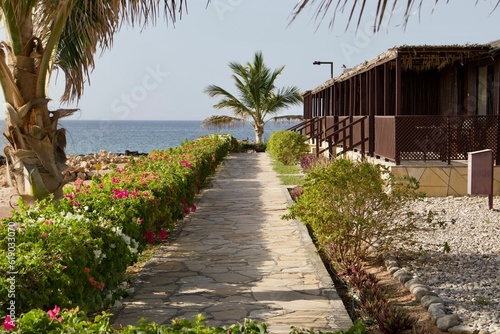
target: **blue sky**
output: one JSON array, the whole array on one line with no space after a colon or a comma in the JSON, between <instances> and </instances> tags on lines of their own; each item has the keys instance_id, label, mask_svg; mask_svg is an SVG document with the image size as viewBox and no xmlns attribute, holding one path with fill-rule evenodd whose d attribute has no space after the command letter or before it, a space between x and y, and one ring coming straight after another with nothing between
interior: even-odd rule
<instances>
[{"instance_id":1,"label":"blue sky","mask_svg":"<svg viewBox=\"0 0 500 334\"><path fill-rule=\"evenodd\" d=\"M113 48L96 57L96 67L80 101L68 105L82 109L71 119L118 120L201 120L218 112L211 107L218 101L205 95L202 90L208 85L216 84L232 92L234 86L228 65L229 61L244 62L251 61L256 51L262 51L267 65L274 68L285 64L285 69L277 81L278 86L298 86L303 92L318 86L330 78L330 65L313 66L313 61L333 61L335 75L341 73L343 64L349 68L376 56L389 48L399 45L486 43L500 38L500 8L491 12L498 0L461 1L446 3L442 0L434 7L434 0L426 0L420 13L415 9L406 29L401 27L403 7L398 8L389 22L385 22L380 32L374 35L372 30L374 7L368 9L356 33L354 24L346 31L347 13L337 15L337 20L333 28L329 28L328 17L319 27L313 18L313 8L307 9L289 26L291 13L297 0L213 0L207 8L205 0L188 2L188 13L173 26L160 20L156 27L138 28L124 28L116 37ZM60 107L58 100L62 92L63 72L53 74L49 95L52 109ZM283 114L302 114L302 107L293 107Z\"/></svg>"}]
</instances>

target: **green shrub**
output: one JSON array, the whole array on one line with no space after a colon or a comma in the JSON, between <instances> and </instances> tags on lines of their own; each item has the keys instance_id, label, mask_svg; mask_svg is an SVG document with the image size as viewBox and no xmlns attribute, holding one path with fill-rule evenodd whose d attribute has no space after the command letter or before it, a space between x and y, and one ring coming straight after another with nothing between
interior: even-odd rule
<instances>
[{"instance_id":1,"label":"green shrub","mask_svg":"<svg viewBox=\"0 0 500 334\"><path fill-rule=\"evenodd\" d=\"M109 305L123 293L120 288L126 268L132 264L146 244L164 239L181 218L195 210L194 199L208 178L227 154L233 140L226 136L207 136L164 151L154 151L148 156L131 161L125 168L94 178L90 185L86 185L80 180L65 189L65 197L57 204L52 201L41 201L29 208L20 202L20 210L0 222L0 311L0 315L5 315L9 307L14 300L16 314L21 314L37 308L48 309L58 304L61 308L79 307L83 312L93 312Z\"/></svg>"},{"instance_id":2,"label":"green shrub","mask_svg":"<svg viewBox=\"0 0 500 334\"><path fill-rule=\"evenodd\" d=\"M299 162L302 156L307 155L308 147L306 141L307 137L296 132L283 130L284 131L276 131L272 133L267 144L267 150L273 158L281 162L286 165L294 164Z\"/></svg>"},{"instance_id":3,"label":"green shrub","mask_svg":"<svg viewBox=\"0 0 500 334\"><path fill-rule=\"evenodd\" d=\"M311 155L313 154L310 154L303 156L300 161L300 165L302 169L306 174L316 168L326 167L330 163L330 159L322 155L321 156Z\"/></svg>"},{"instance_id":4,"label":"green shrub","mask_svg":"<svg viewBox=\"0 0 500 334\"><path fill-rule=\"evenodd\" d=\"M4 327L0 326L0 333L90 333L109 334L113 333L120 334L152 334L161 333L166 334L189 333L223 334L230 333L253 334L267 334L267 327L265 323L260 323L254 320L244 319L242 324L238 323L227 327L225 326L213 327L206 325L205 318L201 315L195 316L193 320L181 319L174 319L170 325L164 324L159 324L142 319L135 325L129 325L125 327L117 328L111 327L109 319L112 315L104 312L100 315L96 316L92 322L85 314L77 309L67 310L61 310L57 305L54 308L46 312L39 309L32 310L20 318L15 321L8 320L4 322Z\"/></svg>"},{"instance_id":5,"label":"green shrub","mask_svg":"<svg viewBox=\"0 0 500 334\"><path fill-rule=\"evenodd\" d=\"M402 333L409 330L414 329L417 320L407 314L401 307L389 302L386 293L382 291L378 283L378 280L374 274L368 272L356 265L347 270L349 283L358 290L360 307L367 315L375 319L381 332L387 334Z\"/></svg>"},{"instance_id":6,"label":"green shrub","mask_svg":"<svg viewBox=\"0 0 500 334\"><path fill-rule=\"evenodd\" d=\"M401 241L408 240L416 230L415 221L418 216L401 211L405 204L424 196L417 191L418 183L414 178L395 178L384 166L371 164L367 162L356 162L343 158L334 160L328 167L316 169L307 174L303 187L304 192L290 208L290 214L284 218L297 218L311 227L315 237L320 247L334 264L342 270L365 259L370 252L384 252L391 248L395 240Z\"/></svg>"}]
</instances>

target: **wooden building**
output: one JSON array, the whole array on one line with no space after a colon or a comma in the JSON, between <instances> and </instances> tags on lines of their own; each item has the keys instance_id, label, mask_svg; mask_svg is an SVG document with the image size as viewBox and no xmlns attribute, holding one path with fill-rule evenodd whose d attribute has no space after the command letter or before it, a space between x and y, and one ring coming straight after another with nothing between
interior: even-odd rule
<instances>
[{"instance_id":1,"label":"wooden building","mask_svg":"<svg viewBox=\"0 0 500 334\"><path fill-rule=\"evenodd\" d=\"M291 129L307 135L317 154L335 155L351 152L391 162L396 166L422 162L449 165L454 161L466 161L468 152L492 148L496 166L500 166L500 44L499 40L483 45L415 46L401 46L390 49L377 57L344 72L339 76L304 94L304 121ZM444 195L457 193L448 189Z\"/></svg>"},{"instance_id":2,"label":"wooden building","mask_svg":"<svg viewBox=\"0 0 500 334\"><path fill-rule=\"evenodd\" d=\"M500 145L500 40L485 45L445 46L402 46L393 48L373 59L344 72L339 76L304 94L304 121L293 129L306 134L317 146L317 153L327 150L331 153L348 151L355 150L363 154L384 158L399 164L405 160L437 160L446 161L467 159L467 152L486 148L493 149L496 163L500 165L500 155L497 150Z\"/></svg>"}]
</instances>

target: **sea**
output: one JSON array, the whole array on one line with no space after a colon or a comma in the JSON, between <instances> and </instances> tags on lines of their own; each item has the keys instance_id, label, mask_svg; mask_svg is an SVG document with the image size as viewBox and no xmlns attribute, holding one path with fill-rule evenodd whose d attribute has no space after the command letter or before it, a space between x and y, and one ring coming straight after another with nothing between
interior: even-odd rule
<instances>
[{"instance_id":1,"label":"sea","mask_svg":"<svg viewBox=\"0 0 500 334\"><path fill-rule=\"evenodd\" d=\"M104 120L61 120L59 127L65 128L67 132L67 141L66 154L80 155L98 153L102 150L110 152L123 153L127 150L143 153L148 153L153 150L160 150L178 146L186 140L193 140L201 136L214 133L231 134L239 140L247 140L255 143L255 135L251 125L247 124L243 127L214 130L201 128L202 121L161 120L157 121L125 120L114 121ZM272 132L289 128L298 123L277 124L271 123L266 124L264 135L264 141L268 140ZM0 122L1 133L5 133L5 122ZM7 141L3 137L3 147Z\"/></svg>"}]
</instances>

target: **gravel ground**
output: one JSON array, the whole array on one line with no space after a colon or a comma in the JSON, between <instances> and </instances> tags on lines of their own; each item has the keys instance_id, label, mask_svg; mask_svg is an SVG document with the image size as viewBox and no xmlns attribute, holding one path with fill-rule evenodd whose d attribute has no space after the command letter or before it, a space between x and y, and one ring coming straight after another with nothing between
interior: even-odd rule
<instances>
[{"instance_id":1,"label":"gravel ground","mask_svg":"<svg viewBox=\"0 0 500 334\"><path fill-rule=\"evenodd\" d=\"M482 333L500 333L500 197L495 197L493 210L488 210L488 201L486 196L476 196L472 197L461 197L427 198L422 202L412 205L412 211L430 210L440 212L439 218L448 221L455 218L456 222L436 231L419 232L417 238L424 243L423 250L418 255L410 259L404 259L403 265L412 271L416 277L425 282L441 297L447 301L449 311L459 316L463 324L467 324ZM449 245L450 250L447 254L443 252L445 242Z\"/></svg>"}]
</instances>

